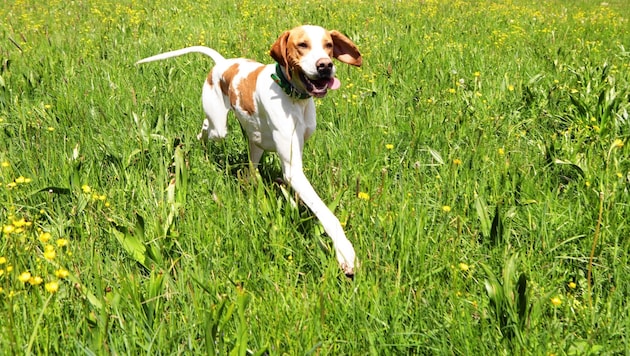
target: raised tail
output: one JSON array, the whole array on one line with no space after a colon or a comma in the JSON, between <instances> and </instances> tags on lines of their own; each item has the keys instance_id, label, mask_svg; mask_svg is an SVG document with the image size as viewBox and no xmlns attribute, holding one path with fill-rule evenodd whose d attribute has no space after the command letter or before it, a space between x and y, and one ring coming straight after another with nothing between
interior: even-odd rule
<instances>
[{"instance_id":1,"label":"raised tail","mask_svg":"<svg viewBox=\"0 0 630 356\"><path fill-rule=\"evenodd\" d=\"M138 64L149 62L156 61L179 56L190 53L201 53L206 55L210 57L217 63L225 61L225 58L215 50L204 46L193 46L177 50L166 52L142 59L135 63Z\"/></svg>"}]
</instances>

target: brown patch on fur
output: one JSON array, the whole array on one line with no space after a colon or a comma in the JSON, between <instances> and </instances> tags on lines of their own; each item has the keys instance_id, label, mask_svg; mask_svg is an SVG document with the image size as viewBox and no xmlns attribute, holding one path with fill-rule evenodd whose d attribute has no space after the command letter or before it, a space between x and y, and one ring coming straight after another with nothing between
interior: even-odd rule
<instances>
[{"instance_id":1,"label":"brown patch on fur","mask_svg":"<svg viewBox=\"0 0 630 356\"><path fill-rule=\"evenodd\" d=\"M238 74L239 70L239 64L237 63L231 66L225 71L223 73L220 80L220 87L223 94L224 95L229 97L230 103L232 106L236 106L236 93L234 92L232 83L234 79L234 77Z\"/></svg>"},{"instance_id":2,"label":"brown patch on fur","mask_svg":"<svg viewBox=\"0 0 630 356\"><path fill-rule=\"evenodd\" d=\"M256 89L256 85L258 77L261 71L266 67L262 65L248 74L247 77L241 80L238 85L238 88L240 104L241 109L246 112L250 115L254 114L256 110L254 97L254 93Z\"/></svg>"},{"instance_id":3,"label":"brown patch on fur","mask_svg":"<svg viewBox=\"0 0 630 356\"><path fill-rule=\"evenodd\" d=\"M213 71L211 70L208 74L207 78L206 80L209 86L212 87L214 85L212 75L213 77Z\"/></svg>"}]
</instances>

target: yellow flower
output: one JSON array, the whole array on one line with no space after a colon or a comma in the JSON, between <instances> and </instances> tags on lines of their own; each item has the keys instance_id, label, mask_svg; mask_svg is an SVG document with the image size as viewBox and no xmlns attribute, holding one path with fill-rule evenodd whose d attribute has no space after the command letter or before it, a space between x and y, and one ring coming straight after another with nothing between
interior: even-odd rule
<instances>
[{"instance_id":1,"label":"yellow flower","mask_svg":"<svg viewBox=\"0 0 630 356\"><path fill-rule=\"evenodd\" d=\"M460 270L464 272L469 270L469 265L466 265L468 264L461 262L463 263L459 263L459 265L458 265L460 269Z\"/></svg>"},{"instance_id":2,"label":"yellow flower","mask_svg":"<svg viewBox=\"0 0 630 356\"><path fill-rule=\"evenodd\" d=\"M554 297L550 299L552 300L550 300L553 306L560 306L562 304L562 300L557 296Z\"/></svg>"},{"instance_id":3,"label":"yellow flower","mask_svg":"<svg viewBox=\"0 0 630 356\"><path fill-rule=\"evenodd\" d=\"M476 77L480 77L481 73L479 71L475 71L477 72L474 72L474 76Z\"/></svg>"},{"instance_id":4,"label":"yellow flower","mask_svg":"<svg viewBox=\"0 0 630 356\"><path fill-rule=\"evenodd\" d=\"M69 271L63 268L61 268L55 271L55 276L62 279L68 277L69 275Z\"/></svg>"},{"instance_id":5,"label":"yellow flower","mask_svg":"<svg viewBox=\"0 0 630 356\"><path fill-rule=\"evenodd\" d=\"M57 292L59 287L59 283L56 281L52 281L45 284L45 288L49 293L53 293Z\"/></svg>"},{"instance_id":6,"label":"yellow flower","mask_svg":"<svg viewBox=\"0 0 630 356\"><path fill-rule=\"evenodd\" d=\"M452 94L456 93L456 89L452 88L450 88L449 87L448 92Z\"/></svg>"},{"instance_id":7,"label":"yellow flower","mask_svg":"<svg viewBox=\"0 0 630 356\"><path fill-rule=\"evenodd\" d=\"M570 282L569 282L568 286L570 287L568 288L575 289L577 287L576 283L572 281Z\"/></svg>"},{"instance_id":8,"label":"yellow flower","mask_svg":"<svg viewBox=\"0 0 630 356\"><path fill-rule=\"evenodd\" d=\"M385 145L386 149L391 150L395 147L394 146L393 144L387 144Z\"/></svg>"},{"instance_id":9,"label":"yellow flower","mask_svg":"<svg viewBox=\"0 0 630 356\"><path fill-rule=\"evenodd\" d=\"M86 184L83 184L81 188L83 192L87 194L91 192L92 191L90 186Z\"/></svg>"},{"instance_id":10,"label":"yellow flower","mask_svg":"<svg viewBox=\"0 0 630 356\"><path fill-rule=\"evenodd\" d=\"M0 257L0 265L2 265L6 263L7 261L6 257Z\"/></svg>"},{"instance_id":11,"label":"yellow flower","mask_svg":"<svg viewBox=\"0 0 630 356\"><path fill-rule=\"evenodd\" d=\"M30 285L31 285L35 286L40 284L44 281L43 280L41 277L37 276L32 276L28 281Z\"/></svg>"},{"instance_id":12,"label":"yellow flower","mask_svg":"<svg viewBox=\"0 0 630 356\"><path fill-rule=\"evenodd\" d=\"M17 228L19 228L32 225L33 224L24 220L26 219L23 218L19 220L13 220L12 224Z\"/></svg>"},{"instance_id":13,"label":"yellow flower","mask_svg":"<svg viewBox=\"0 0 630 356\"><path fill-rule=\"evenodd\" d=\"M0 163L0 167L5 168L9 167L10 165L10 163L8 161L4 161Z\"/></svg>"},{"instance_id":14,"label":"yellow flower","mask_svg":"<svg viewBox=\"0 0 630 356\"><path fill-rule=\"evenodd\" d=\"M505 153L505 149L503 148L499 148L498 150L498 154L501 156L503 156Z\"/></svg>"},{"instance_id":15,"label":"yellow flower","mask_svg":"<svg viewBox=\"0 0 630 356\"><path fill-rule=\"evenodd\" d=\"M46 245L43 255L45 259L49 260L54 260L56 256L56 253L54 249L54 246L50 245Z\"/></svg>"},{"instance_id":16,"label":"yellow flower","mask_svg":"<svg viewBox=\"0 0 630 356\"><path fill-rule=\"evenodd\" d=\"M462 160L458 158L457 158L453 160L453 164L456 165L460 165L462 164Z\"/></svg>"},{"instance_id":17,"label":"yellow flower","mask_svg":"<svg viewBox=\"0 0 630 356\"><path fill-rule=\"evenodd\" d=\"M613 148L620 148L624 146L624 142L620 139L615 139L612 145Z\"/></svg>"},{"instance_id":18,"label":"yellow flower","mask_svg":"<svg viewBox=\"0 0 630 356\"><path fill-rule=\"evenodd\" d=\"M61 239L57 239L56 243L58 247L64 247L68 245L68 240L64 238L59 238Z\"/></svg>"},{"instance_id":19,"label":"yellow flower","mask_svg":"<svg viewBox=\"0 0 630 356\"><path fill-rule=\"evenodd\" d=\"M50 240L51 236L52 235L48 232L42 232L39 236L39 238L38 238L41 243L46 243Z\"/></svg>"},{"instance_id":20,"label":"yellow flower","mask_svg":"<svg viewBox=\"0 0 630 356\"><path fill-rule=\"evenodd\" d=\"M28 178L21 176L15 179L15 183L20 184L26 184L32 182L32 179L30 178Z\"/></svg>"},{"instance_id":21,"label":"yellow flower","mask_svg":"<svg viewBox=\"0 0 630 356\"><path fill-rule=\"evenodd\" d=\"M508 85L507 89L510 91L514 91L514 89L515 89L513 85Z\"/></svg>"},{"instance_id":22,"label":"yellow flower","mask_svg":"<svg viewBox=\"0 0 630 356\"><path fill-rule=\"evenodd\" d=\"M447 213L451 211L451 207L447 205L443 205L445 206L442 206L442 210Z\"/></svg>"},{"instance_id":23,"label":"yellow flower","mask_svg":"<svg viewBox=\"0 0 630 356\"><path fill-rule=\"evenodd\" d=\"M357 196L359 199L366 200L366 201L370 199L370 197L368 193L364 192L359 192Z\"/></svg>"},{"instance_id":24,"label":"yellow flower","mask_svg":"<svg viewBox=\"0 0 630 356\"><path fill-rule=\"evenodd\" d=\"M18 280L24 283L28 282L31 277L31 273L27 271L25 271L18 276Z\"/></svg>"},{"instance_id":25,"label":"yellow flower","mask_svg":"<svg viewBox=\"0 0 630 356\"><path fill-rule=\"evenodd\" d=\"M8 235L14 232L15 231L15 227L11 224L7 225L4 225L2 230L4 234L6 234Z\"/></svg>"}]
</instances>

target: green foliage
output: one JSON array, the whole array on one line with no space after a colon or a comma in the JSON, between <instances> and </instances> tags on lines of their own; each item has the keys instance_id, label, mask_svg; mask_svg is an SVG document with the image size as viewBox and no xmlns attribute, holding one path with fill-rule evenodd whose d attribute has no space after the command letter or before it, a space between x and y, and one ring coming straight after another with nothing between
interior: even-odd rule
<instances>
[{"instance_id":1,"label":"green foliage","mask_svg":"<svg viewBox=\"0 0 630 356\"><path fill-rule=\"evenodd\" d=\"M427 354L499 354L568 355L629 353L630 231L629 186L630 31L627 1L515 1L299 2L204 2L123 0L90 3L15 0L0 6L0 185L0 348L7 354ZM199 100L201 85L213 63L196 55L136 67L138 58L199 43L212 47L228 57L242 56L269 63L268 48L282 31L303 22L340 30L356 42L365 60L362 69L337 64L342 87L318 101L318 132L305 146L305 173L343 224L361 262L353 281L341 274L324 230L289 188L275 182L281 171L275 154L265 154L259 175L248 168L246 143L233 117L225 142L203 144L195 140L203 115Z\"/></svg>"}]
</instances>

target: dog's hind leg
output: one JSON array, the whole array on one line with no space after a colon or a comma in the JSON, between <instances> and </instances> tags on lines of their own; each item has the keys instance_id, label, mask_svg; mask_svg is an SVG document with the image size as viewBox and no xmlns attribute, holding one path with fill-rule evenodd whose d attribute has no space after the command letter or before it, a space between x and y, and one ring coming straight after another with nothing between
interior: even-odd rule
<instances>
[{"instance_id":1,"label":"dog's hind leg","mask_svg":"<svg viewBox=\"0 0 630 356\"><path fill-rule=\"evenodd\" d=\"M202 91L202 102L203 108L206 118L203 122L201 130L197 137L199 140L206 141L209 139L214 141L218 141L224 138L227 134L227 118L230 108L228 100L222 93L218 85L212 86L206 81L204 84Z\"/></svg>"}]
</instances>

